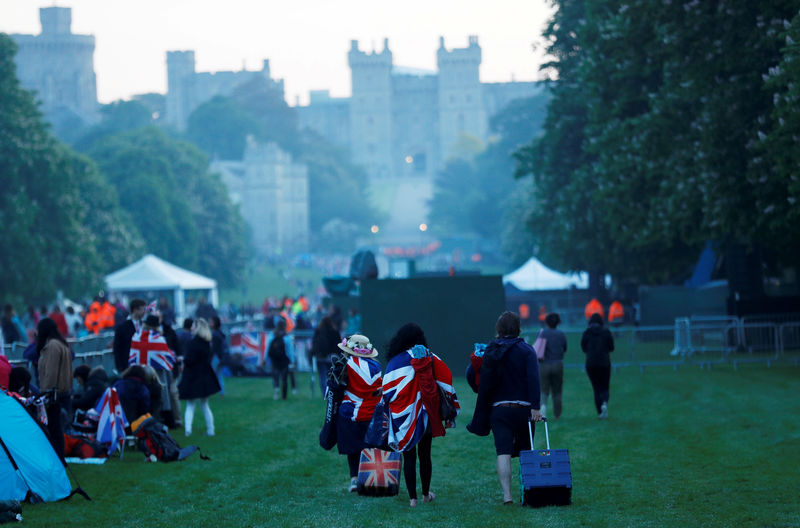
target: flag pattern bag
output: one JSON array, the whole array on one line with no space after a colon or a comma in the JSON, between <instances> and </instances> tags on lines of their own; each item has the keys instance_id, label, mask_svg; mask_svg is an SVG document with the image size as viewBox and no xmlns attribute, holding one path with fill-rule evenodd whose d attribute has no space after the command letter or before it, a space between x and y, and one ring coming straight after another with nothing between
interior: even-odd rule
<instances>
[{"instance_id":1,"label":"flag pattern bag","mask_svg":"<svg viewBox=\"0 0 800 528\"><path fill-rule=\"evenodd\" d=\"M400 453L373 448L368 448L361 451L358 476L358 493L362 495L381 496L392 496L398 494L400 474L402 459Z\"/></svg>"}]
</instances>

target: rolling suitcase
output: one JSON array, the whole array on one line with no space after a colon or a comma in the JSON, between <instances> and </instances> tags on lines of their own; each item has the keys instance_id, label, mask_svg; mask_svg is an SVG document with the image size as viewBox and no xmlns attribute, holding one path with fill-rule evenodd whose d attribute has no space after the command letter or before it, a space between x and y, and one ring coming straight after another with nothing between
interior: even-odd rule
<instances>
[{"instance_id":1,"label":"rolling suitcase","mask_svg":"<svg viewBox=\"0 0 800 528\"><path fill-rule=\"evenodd\" d=\"M570 463L568 449L550 449L549 436L546 419L543 419L547 450L529 450L520 452L520 468L522 495L522 504L527 506L538 507L550 505L571 505L571 496L572 484ZM528 425L531 442L533 448L533 435L529 421Z\"/></svg>"}]
</instances>

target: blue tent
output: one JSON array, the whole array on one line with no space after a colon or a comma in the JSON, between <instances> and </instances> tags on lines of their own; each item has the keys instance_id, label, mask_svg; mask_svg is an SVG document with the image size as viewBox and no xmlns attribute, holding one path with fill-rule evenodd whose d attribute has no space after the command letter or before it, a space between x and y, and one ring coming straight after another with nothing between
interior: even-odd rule
<instances>
[{"instance_id":1,"label":"blue tent","mask_svg":"<svg viewBox=\"0 0 800 528\"><path fill-rule=\"evenodd\" d=\"M13 398L0 391L0 465L0 500L17 500L22 501L29 497L34 501L56 501L70 496L72 490L64 463L54 450L42 429L27 412L21 404Z\"/></svg>"}]
</instances>

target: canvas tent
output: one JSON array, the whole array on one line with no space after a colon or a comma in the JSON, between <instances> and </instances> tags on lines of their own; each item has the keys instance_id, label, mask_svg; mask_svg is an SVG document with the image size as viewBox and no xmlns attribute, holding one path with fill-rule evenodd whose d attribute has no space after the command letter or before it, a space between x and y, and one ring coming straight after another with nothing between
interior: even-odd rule
<instances>
[{"instance_id":1,"label":"canvas tent","mask_svg":"<svg viewBox=\"0 0 800 528\"><path fill-rule=\"evenodd\" d=\"M141 294L149 292L171 292L173 299L173 306L177 317L182 317L185 312L186 301L185 294L186 290L199 290L203 291L212 305L218 307L218 297L217 282L212 279L181 268L167 262L149 253L140 260L105 277L106 286L108 293L129 294Z\"/></svg>"},{"instance_id":2,"label":"canvas tent","mask_svg":"<svg viewBox=\"0 0 800 528\"><path fill-rule=\"evenodd\" d=\"M573 287L583 289L588 288L588 275L584 272L576 274L563 274L545 267L540 261L532 257L518 269L503 276L503 285L510 284L520 291L545 290L553 290L568 289Z\"/></svg>"},{"instance_id":3,"label":"canvas tent","mask_svg":"<svg viewBox=\"0 0 800 528\"><path fill-rule=\"evenodd\" d=\"M33 498L48 501L56 501L70 496L72 491L64 463L55 452L41 427L37 424L20 403L10 396L0 391L0 465L0 500L25 500L31 492Z\"/></svg>"}]
</instances>

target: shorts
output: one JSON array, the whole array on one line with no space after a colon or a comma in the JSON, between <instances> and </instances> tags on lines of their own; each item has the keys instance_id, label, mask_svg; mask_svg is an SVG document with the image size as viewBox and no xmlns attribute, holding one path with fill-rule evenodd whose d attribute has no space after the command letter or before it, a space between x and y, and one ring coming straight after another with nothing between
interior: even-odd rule
<instances>
[{"instance_id":1,"label":"shorts","mask_svg":"<svg viewBox=\"0 0 800 528\"><path fill-rule=\"evenodd\" d=\"M530 437L527 425L530 419L530 407L513 407L497 406L492 408L490 418L490 424L494 439L497 455L510 455L514 457L519 456L520 451L531 449L530 442Z\"/></svg>"}]
</instances>

